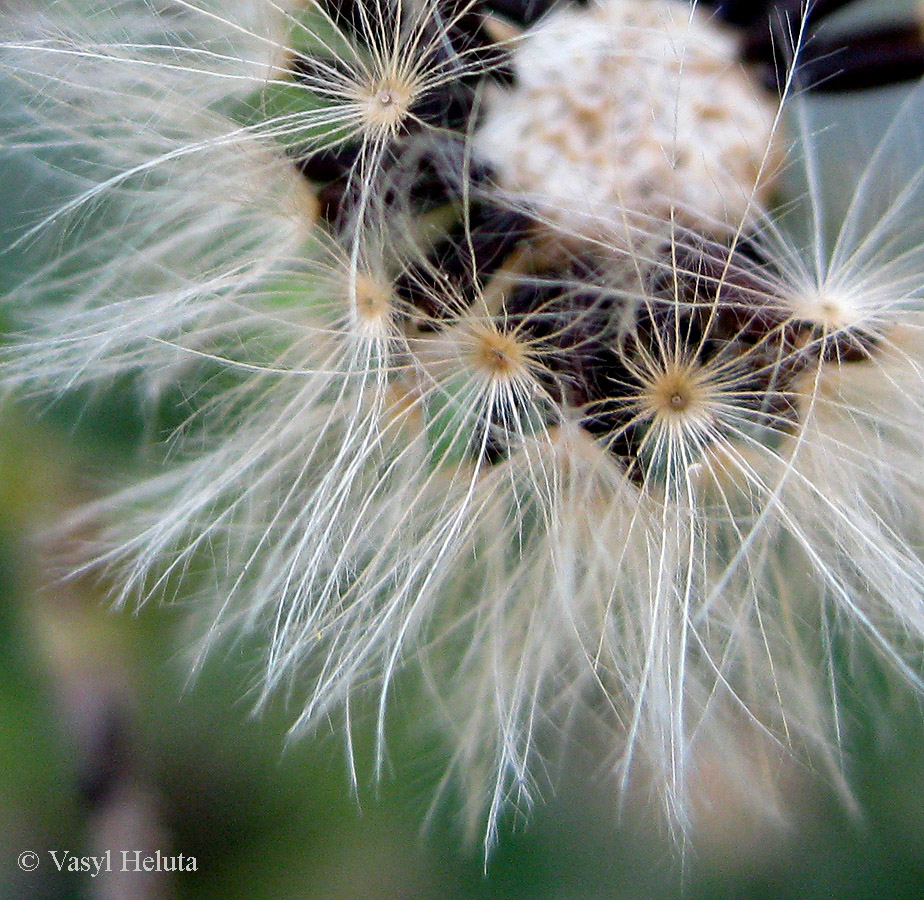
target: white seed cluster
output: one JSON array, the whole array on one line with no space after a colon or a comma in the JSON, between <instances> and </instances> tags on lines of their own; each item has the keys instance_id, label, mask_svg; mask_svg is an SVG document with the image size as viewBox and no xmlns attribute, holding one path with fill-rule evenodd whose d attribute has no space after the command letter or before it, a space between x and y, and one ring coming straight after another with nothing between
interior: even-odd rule
<instances>
[{"instance_id":1,"label":"white seed cluster","mask_svg":"<svg viewBox=\"0 0 924 900\"><path fill-rule=\"evenodd\" d=\"M673 0L600 0L586 8L564 7L552 13L522 38L514 53L517 87L493 89L486 102L484 122L475 134L475 150L496 169L500 186L566 230L638 246L640 234L658 236L672 220L705 233L745 220L763 171L769 171L768 147L772 147L775 104L739 64L735 37L697 8Z\"/></svg>"},{"instance_id":2,"label":"white seed cluster","mask_svg":"<svg viewBox=\"0 0 924 900\"><path fill-rule=\"evenodd\" d=\"M876 656L920 690L924 668L924 160L924 82L906 96L870 145L848 121L873 106L816 104L800 90L765 97L728 30L689 0L563 0L534 26L514 35L489 11L508 4L440 0L172 0L181 21L150 0L22 2L14 29L0 0L0 119L13 127L0 158L34 186L13 207L14 244L0 247L21 276L0 299L9 331L0 350L0 393L110 398L131 385L162 448L124 489L79 511L60 535L65 573L98 573L119 604L173 592L206 620L202 651L255 632L267 643L260 700L281 689L300 709L293 729L351 729L351 697L377 721L376 771L383 769L396 689L445 726L448 770L439 796L461 799L489 849L508 799L526 807L569 744L586 735L623 791L640 766L652 776L671 824L685 830L698 810L728 806L715 787L714 763L750 799L780 813L781 760L814 750L813 770L840 773L840 671L855 644L864 668ZM809 62L816 58L797 14L838 4L784 3ZM516 80L495 85L509 47ZM853 164L829 182L827 169L854 154ZM778 198L765 196L785 162Z\"/></svg>"}]
</instances>

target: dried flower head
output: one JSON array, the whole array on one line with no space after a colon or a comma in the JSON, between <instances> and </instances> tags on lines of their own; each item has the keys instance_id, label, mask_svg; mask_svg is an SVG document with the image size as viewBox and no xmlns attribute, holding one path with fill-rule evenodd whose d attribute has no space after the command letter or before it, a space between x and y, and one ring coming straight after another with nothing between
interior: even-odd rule
<instances>
[{"instance_id":1,"label":"dried flower head","mask_svg":"<svg viewBox=\"0 0 924 900\"><path fill-rule=\"evenodd\" d=\"M210 621L206 646L252 629L268 635L265 690L295 684L305 703L294 728L310 727L374 685L383 739L391 684L401 668L420 671L454 740L453 773L471 788L471 819L492 839L504 801L531 797L546 743L573 714L593 717L612 735L611 765L625 781L641 756L654 772L671 821L686 824L700 748L718 746L730 769L752 763L754 738L771 757L803 743L830 755L839 716L830 650L836 632L858 633L916 684L924 631L921 294L924 287L921 165L901 154L922 99L913 89L855 179L847 211L836 216L826 204L818 94L872 88L924 74L917 23L869 27L841 38L826 23L846 2L689 3L684 0L367 0L123 3L90 14L76 5L9 13L1 63L19 103L8 152L24 147L67 172L66 198L24 231L16 246L46 246L46 262L9 295L8 308L24 325L4 359L6 385L55 393L131 375L152 409L183 405L162 466L81 514L100 524L88 565L114 572L119 602L196 589Z\"/></svg>"}]
</instances>

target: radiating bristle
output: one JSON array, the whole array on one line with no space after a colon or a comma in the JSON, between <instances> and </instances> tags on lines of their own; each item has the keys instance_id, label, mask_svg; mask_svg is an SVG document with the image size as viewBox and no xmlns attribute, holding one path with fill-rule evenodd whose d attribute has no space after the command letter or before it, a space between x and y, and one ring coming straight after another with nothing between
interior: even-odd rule
<instances>
[{"instance_id":1,"label":"radiating bristle","mask_svg":"<svg viewBox=\"0 0 924 900\"><path fill-rule=\"evenodd\" d=\"M543 781L543 754L575 720L608 734L607 768L622 784L647 767L671 822L688 828L699 761L718 750L747 783L753 760L803 748L829 762L839 728L830 634L859 632L902 677L919 686L924 637L924 469L919 446L924 393L921 87L910 89L875 148L829 144L854 107L848 97L813 99L810 90L862 88L916 74L920 49L903 26L835 48L820 25L842 2L695 5L679 0L601 0L591 3L443 0L219 3L177 0L185 25L174 31L150 3L129 1L131 16L101 3L98 18L64 4L9 15L0 61L14 123L2 152L32 152L60 181L8 252L22 254L24 276L3 303L17 329L2 357L4 390L49 397L130 380L152 409L181 394L159 470L134 477L72 518L94 542L74 568L105 573L120 604L190 590L206 623L202 650L257 630L268 646L261 696L286 686L304 702L293 731L312 728L375 685L380 767L391 687L399 672L417 672L452 748L451 775L469 788L465 814L492 842L505 801L530 803ZM869 50L887 37L891 56L871 61ZM209 573L197 594L189 573ZM759 80L772 68L776 94Z\"/></svg>"}]
</instances>

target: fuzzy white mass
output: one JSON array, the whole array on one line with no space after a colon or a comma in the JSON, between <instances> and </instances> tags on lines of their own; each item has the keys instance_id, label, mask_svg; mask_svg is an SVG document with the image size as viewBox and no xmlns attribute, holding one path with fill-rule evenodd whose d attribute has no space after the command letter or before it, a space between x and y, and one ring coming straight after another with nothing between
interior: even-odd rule
<instances>
[{"instance_id":1,"label":"fuzzy white mass","mask_svg":"<svg viewBox=\"0 0 924 900\"><path fill-rule=\"evenodd\" d=\"M763 93L737 61L736 37L705 13L675 0L606 0L583 8L563 5L527 34L516 48L513 61L518 80L515 88L493 88L485 102L486 118L475 134L475 150L496 168L500 185L513 195L536 206L558 226L584 234L633 244L634 231L662 230L673 214L678 223L712 232L718 224L746 221L756 188L770 160L776 103Z\"/></svg>"}]
</instances>

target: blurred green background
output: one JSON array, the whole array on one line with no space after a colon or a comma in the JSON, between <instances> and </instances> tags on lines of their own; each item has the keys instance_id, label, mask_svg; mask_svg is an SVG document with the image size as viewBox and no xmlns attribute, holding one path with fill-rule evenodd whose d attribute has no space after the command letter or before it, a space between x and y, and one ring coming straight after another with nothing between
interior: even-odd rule
<instances>
[{"instance_id":1,"label":"blurred green background","mask_svg":"<svg viewBox=\"0 0 924 900\"><path fill-rule=\"evenodd\" d=\"M0 417L0 900L455 900L640 900L644 898L909 900L924 897L924 713L917 699L863 662L844 674L844 769L857 801L853 808L820 776L798 771L791 778L792 816L786 825L761 821L718 792L690 848L681 854L640 798L619 806L614 789L577 745L558 764L558 790L525 816L510 812L486 867L480 846L465 845L450 795L428 816L441 774L440 751L416 726L421 711L396 696L388 772L377 785L370 774L371 725L357 722L358 792L352 788L339 726L290 744L285 737L291 714L283 702L255 714L248 689L259 665L260 647L241 645L231 655L213 656L197 679L190 681L187 649L196 639L184 604L112 612L91 581L57 579L54 543L35 537L88 495L99 476L131 467L146 441L144 416L129 388L98 399L70 395L52 409L24 398L6 403ZM22 149L0 157L0 247L56 200L61 173ZM58 873L48 851L85 856L125 848L196 858L195 873ZM28 246L0 256L0 291L6 291L41 263L40 252ZM866 98L849 113L869 124L871 114L885 121L894 99ZM27 873L16 862L25 850L39 854L39 867ZM16 128L8 109L0 127ZM832 119L845 115L845 107L831 107Z\"/></svg>"}]
</instances>

